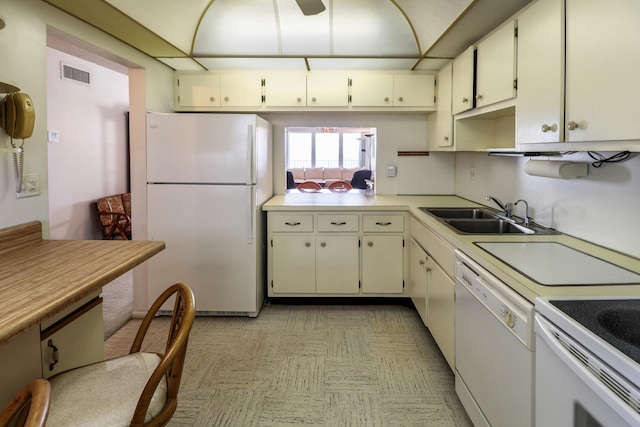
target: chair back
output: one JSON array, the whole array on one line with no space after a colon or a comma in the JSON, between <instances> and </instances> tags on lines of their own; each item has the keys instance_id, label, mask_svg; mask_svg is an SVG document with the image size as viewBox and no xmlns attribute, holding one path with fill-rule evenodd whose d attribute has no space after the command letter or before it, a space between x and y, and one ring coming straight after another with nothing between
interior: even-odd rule
<instances>
[{"instance_id":1,"label":"chair back","mask_svg":"<svg viewBox=\"0 0 640 427\"><path fill-rule=\"evenodd\" d=\"M359 170L355 172L351 181L351 184L354 189L367 189L367 185L365 180L371 179L372 171L367 169L362 169L364 170Z\"/></svg>"},{"instance_id":2,"label":"chair back","mask_svg":"<svg viewBox=\"0 0 640 427\"><path fill-rule=\"evenodd\" d=\"M330 183L328 187L329 190L333 192L344 192L348 191L353 188L352 187L350 183L345 181L339 180L340 181L335 181Z\"/></svg>"},{"instance_id":3,"label":"chair back","mask_svg":"<svg viewBox=\"0 0 640 427\"><path fill-rule=\"evenodd\" d=\"M296 188L301 191L312 192L318 191L322 189L322 186L318 183L314 181L305 181L301 183L300 183Z\"/></svg>"},{"instance_id":4,"label":"chair back","mask_svg":"<svg viewBox=\"0 0 640 427\"><path fill-rule=\"evenodd\" d=\"M49 381L42 379L38 379L30 382L21 389L0 414L0 427L6 427L13 424L17 427L36 427L45 426L49 410L51 387Z\"/></svg>"},{"instance_id":5,"label":"chair back","mask_svg":"<svg viewBox=\"0 0 640 427\"><path fill-rule=\"evenodd\" d=\"M148 311L139 328L130 350L130 354L141 351L142 343L152 321L163 304L171 297L175 295L174 308L169 329L165 351L159 364L154 371L146 385L138 402L131 425L143 425L148 408L154 393L161 380L166 377L167 385L167 402L161 413L156 419L167 421L173 414L177 406L177 399L186 352L189 334L195 318L195 298L192 290L186 284L178 283L168 288L161 294ZM159 425L163 425L162 421Z\"/></svg>"},{"instance_id":6,"label":"chair back","mask_svg":"<svg viewBox=\"0 0 640 427\"><path fill-rule=\"evenodd\" d=\"M287 189L295 189L296 187L294 177L292 172L290 171L288 171L286 172L287 176Z\"/></svg>"}]
</instances>

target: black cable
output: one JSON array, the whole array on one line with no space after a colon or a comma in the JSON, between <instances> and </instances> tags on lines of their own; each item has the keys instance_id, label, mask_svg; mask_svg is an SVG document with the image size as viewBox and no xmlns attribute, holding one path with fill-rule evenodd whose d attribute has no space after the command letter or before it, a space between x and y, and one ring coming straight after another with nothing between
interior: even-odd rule
<instances>
[{"instance_id":1,"label":"black cable","mask_svg":"<svg viewBox=\"0 0 640 427\"><path fill-rule=\"evenodd\" d=\"M627 151L623 151L615 154L609 157L604 157L601 153L588 151L588 155L595 160L591 165L596 168L600 167L605 163L621 162L629 158L631 152Z\"/></svg>"}]
</instances>

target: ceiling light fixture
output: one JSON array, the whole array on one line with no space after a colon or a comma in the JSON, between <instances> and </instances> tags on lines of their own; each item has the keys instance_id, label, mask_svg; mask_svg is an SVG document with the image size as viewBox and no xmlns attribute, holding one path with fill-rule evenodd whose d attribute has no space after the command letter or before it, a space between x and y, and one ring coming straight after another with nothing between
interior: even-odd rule
<instances>
[{"instance_id":1,"label":"ceiling light fixture","mask_svg":"<svg viewBox=\"0 0 640 427\"><path fill-rule=\"evenodd\" d=\"M295 0L304 15L306 16L319 14L325 10L325 7L322 0Z\"/></svg>"}]
</instances>

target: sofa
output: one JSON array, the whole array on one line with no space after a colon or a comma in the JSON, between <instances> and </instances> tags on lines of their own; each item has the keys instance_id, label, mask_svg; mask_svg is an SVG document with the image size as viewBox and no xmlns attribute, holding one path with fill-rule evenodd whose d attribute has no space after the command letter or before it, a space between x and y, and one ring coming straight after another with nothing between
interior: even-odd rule
<instances>
[{"instance_id":1,"label":"sofa","mask_svg":"<svg viewBox=\"0 0 640 427\"><path fill-rule=\"evenodd\" d=\"M314 181L326 186L332 182L341 180L350 182L355 172L362 169L361 167L349 168L325 168L322 167L318 168L290 168L286 170L289 171L293 174L295 185L307 181Z\"/></svg>"},{"instance_id":2,"label":"sofa","mask_svg":"<svg viewBox=\"0 0 640 427\"><path fill-rule=\"evenodd\" d=\"M124 193L103 197L92 203L91 206L103 239L108 240L114 239L119 237L124 240L131 240L131 193Z\"/></svg>"}]
</instances>

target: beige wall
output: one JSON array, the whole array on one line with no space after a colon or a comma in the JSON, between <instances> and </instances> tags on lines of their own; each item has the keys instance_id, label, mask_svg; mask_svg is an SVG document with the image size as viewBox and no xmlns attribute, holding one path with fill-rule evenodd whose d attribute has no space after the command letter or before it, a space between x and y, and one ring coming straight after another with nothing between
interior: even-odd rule
<instances>
[{"instance_id":1,"label":"beige wall","mask_svg":"<svg viewBox=\"0 0 640 427\"><path fill-rule=\"evenodd\" d=\"M129 67L144 70L144 79L137 79L136 82L144 82L145 88L136 92L145 95L146 109L158 111L171 111L173 99L172 70L157 61L38 0L3 0L0 12L7 25L0 32L0 50L2 57L0 64L0 80L19 87L31 96L36 110L36 122L33 136L25 142L25 159L24 170L40 174L42 195L19 200L15 198L13 170L10 155L0 152L0 228L33 220L43 221L45 238L49 235L48 205L49 195L48 176L47 117L47 26L63 31L91 45L110 52L113 57ZM9 147L9 138L4 132L0 132L0 148ZM144 180L144 171L134 170L133 180ZM144 139L131 142L144 145Z\"/></svg>"}]
</instances>

